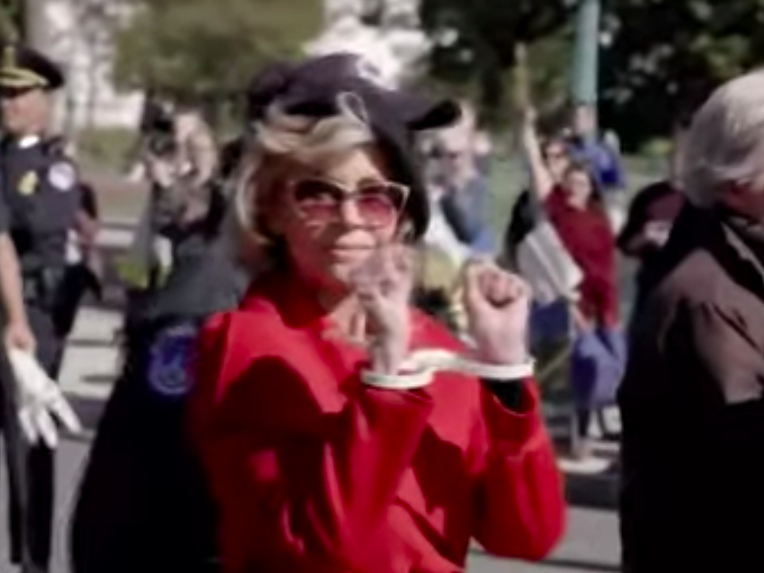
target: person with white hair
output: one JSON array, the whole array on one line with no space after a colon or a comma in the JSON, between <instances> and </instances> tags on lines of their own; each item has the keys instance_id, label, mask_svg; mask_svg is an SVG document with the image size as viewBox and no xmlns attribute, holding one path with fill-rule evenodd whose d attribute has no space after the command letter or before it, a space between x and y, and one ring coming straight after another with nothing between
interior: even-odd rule
<instances>
[{"instance_id":1,"label":"person with white hair","mask_svg":"<svg viewBox=\"0 0 764 573\"><path fill-rule=\"evenodd\" d=\"M760 521L764 511L764 226L764 70L757 70L730 81L717 89L696 114L687 135L681 188L687 199L660 258L660 275L633 326L628 365L619 398L623 422L621 520L624 569L627 573L650 573L676 571L715 571L736 572L764 570L764 554L760 548Z\"/></svg>"}]
</instances>

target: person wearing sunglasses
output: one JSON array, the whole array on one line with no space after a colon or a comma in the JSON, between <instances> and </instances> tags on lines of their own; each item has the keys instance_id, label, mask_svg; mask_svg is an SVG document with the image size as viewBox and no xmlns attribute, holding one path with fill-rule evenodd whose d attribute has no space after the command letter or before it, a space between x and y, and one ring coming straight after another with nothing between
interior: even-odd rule
<instances>
[{"instance_id":1,"label":"person wearing sunglasses","mask_svg":"<svg viewBox=\"0 0 764 573\"><path fill-rule=\"evenodd\" d=\"M473 345L468 349L439 323L410 307L414 271L411 252L428 226L427 197L413 155L413 139L419 131L451 125L459 115L458 106L448 102L434 104L411 94L382 88L358 71L358 57L337 54L264 71L250 87L251 146L235 197L239 236L259 271L239 309L214 316L204 326L192 359L195 381L190 404L191 436L207 476L217 512L221 567L226 573L262 572L447 573L463 570L472 537L493 554L535 560L552 550L564 529L565 505L554 453L541 417L540 404L525 343L529 297L524 281L485 262L469 264L464 274L464 292Z\"/></svg>"}]
</instances>

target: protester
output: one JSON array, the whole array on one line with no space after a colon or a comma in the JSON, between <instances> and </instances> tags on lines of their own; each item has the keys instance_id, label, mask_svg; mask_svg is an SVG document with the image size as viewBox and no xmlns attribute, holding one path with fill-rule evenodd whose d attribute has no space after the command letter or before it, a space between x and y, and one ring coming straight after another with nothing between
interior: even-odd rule
<instances>
[{"instance_id":1,"label":"protester","mask_svg":"<svg viewBox=\"0 0 764 573\"><path fill-rule=\"evenodd\" d=\"M606 196L618 191L624 190L626 186L625 175L618 150L611 145L604 136L600 136L598 129L596 108L592 105L586 104L575 105L573 115L571 141L576 160L580 161L589 165L598 184Z\"/></svg>"},{"instance_id":2,"label":"protester","mask_svg":"<svg viewBox=\"0 0 764 573\"><path fill-rule=\"evenodd\" d=\"M440 203L443 214L458 239L470 248L472 253L480 255L493 255L495 250L494 240L487 219L489 211L489 191L487 174L481 170L476 154L474 121L471 117L471 108L463 104L467 115L466 119L436 135L432 158L440 169L433 181L440 190Z\"/></svg>"},{"instance_id":3,"label":"protester","mask_svg":"<svg viewBox=\"0 0 764 573\"><path fill-rule=\"evenodd\" d=\"M673 226L672 234L660 258L661 276L634 325L628 367L619 397L623 421L621 518L624 570L628 573L648 573L676 571L764 571L758 523L764 511L764 402L762 398L764 375L764 189L764 71L759 70L734 79L718 88L697 114L687 135L681 188L688 201Z\"/></svg>"},{"instance_id":4,"label":"protester","mask_svg":"<svg viewBox=\"0 0 764 573\"><path fill-rule=\"evenodd\" d=\"M530 188L526 188L518 196L513 206L508 226L504 236L503 253L507 265L515 265L517 258L517 250L522 241L536 225L539 219L539 207ZM556 184L561 183L571 164L569 148L569 143L563 136L553 136L544 141L541 148L544 163L549 174Z\"/></svg>"},{"instance_id":5,"label":"protester","mask_svg":"<svg viewBox=\"0 0 764 573\"><path fill-rule=\"evenodd\" d=\"M673 147L670 156L668 177L662 180L649 185L637 193L630 206L627 221L618 238L618 245L622 253L639 261L636 279L637 289L632 313L635 317L640 312L651 289L653 278L657 271L659 254L669 237L671 227L683 204L683 197L681 190L682 155L687 122L677 124L673 139Z\"/></svg>"},{"instance_id":6,"label":"protester","mask_svg":"<svg viewBox=\"0 0 764 573\"><path fill-rule=\"evenodd\" d=\"M577 411L577 438L574 442L574 456L581 459L590 458L590 429L591 415L614 402L616 389L622 373L625 349L619 319L615 240L597 184L586 166L575 162L569 164L561 180L557 182L546 166L536 134L534 111L529 109L524 115L522 142L531 173L531 186L536 200L543 208L565 247L583 274L576 304L571 306L575 335L571 365L571 383ZM605 420L600 416L601 425Z\"/></svg>"},{"instance_id":7,"label":"protester","mask_svg":"<svg viewBox=\"0 0 764 573\"><path fill-rule=\"evenodd\" d=\"M324 571L445 573L462 570L473 535L491 553L529 559L542 558L560 538L564 519L564 501L553 451L543 426L536 388L529 377L525 339L528 299L523 282L487 264L475 264L466 273L466 302L477 353L472 358L442 325L407 307L412 279L407 249L427 228L427 199L419 174L412 163L412 137L418 130L440 128L456 119L459 108L449 103L430 105L415 96L381 88L358 74L358 58L343 53L268 72L258 80L260 108L252 111L257 137L239 193L240 222L252 233L271 269L254 282L239 310L219 315L207 323L198 350L191 428L218 508L223 572L304 572ZM412 350L430 348L461 354L487 378L482 381L464 373L424 370Z\"/></svg>"},{"instance_id":8,"label":"protester","mask_svg":"<svg viewBox=\"0 0 764 573\"><path fill-rule=\"evenodd\" d=\"M443 201L446 191L443 184L444 180L444 171L436 141L433 136L420 138L420 155L423 159L422 164L422 179L427 191L429 212L430 216L428 227L422 239L423 244L427 247L438 250L447 255L454 266L458 268L471 257L472 251L469 245L462 242L447 219L443 209Z\"/></svg>"}]
</instances>

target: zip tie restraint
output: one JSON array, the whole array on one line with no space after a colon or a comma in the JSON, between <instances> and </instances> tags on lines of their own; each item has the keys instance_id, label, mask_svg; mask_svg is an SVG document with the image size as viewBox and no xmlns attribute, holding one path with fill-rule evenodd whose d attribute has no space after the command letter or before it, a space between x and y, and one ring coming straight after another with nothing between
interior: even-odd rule
<instances>
[{"instance_id":1,"label":"zip tie restraint","mask_svg":"<svg viewBox=\"0 0 764 573\"><path fill-rule=\"evenodd\" d=\"M443 349L425 349L412 352L402 365L398 374L387 374L366 370L362 372L361 377L364 383L371 386L389 389L412 389L425 387L430 383L434 374L440 371L455 372L489 380L511 382L528 378L534 374L535 361L531 358L520 364L501 365L480 362Z\"/></svg>"}]
</instances>

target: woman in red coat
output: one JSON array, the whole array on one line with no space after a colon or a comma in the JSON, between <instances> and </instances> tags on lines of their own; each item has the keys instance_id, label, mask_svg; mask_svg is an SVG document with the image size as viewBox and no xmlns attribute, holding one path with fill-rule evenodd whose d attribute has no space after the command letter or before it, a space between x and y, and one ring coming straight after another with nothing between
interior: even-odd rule
<instances>
[{"instance_id":1,"label":"woman in red coat","mask_svg":"<svg viewBox=\"0 0 764 573\"><path fill-rule=\"evenodd\" d=\"M555 457L541 418L540 405L525 344L528 296L523 282L487 264L472 264L465 274L465 297L475 349L469 352L441 326L408 306L413 274L407 249L427 228L427 198L411 161L413 132L450 124L459 113L452 103L432 105L412 96L378 87L352 56L334 55L266 72L254 84L249 105L254 131L251 167L237 198L241 219L270 265L255 281L239 309L212 318L202 333L196 364L197 385L192 408L193 433L219 510L219 538L224 570L229 573L449 573L462 571L472 537L495 555L540 560L562 536L565 508Z\"/></svg>"}]
</instances>

